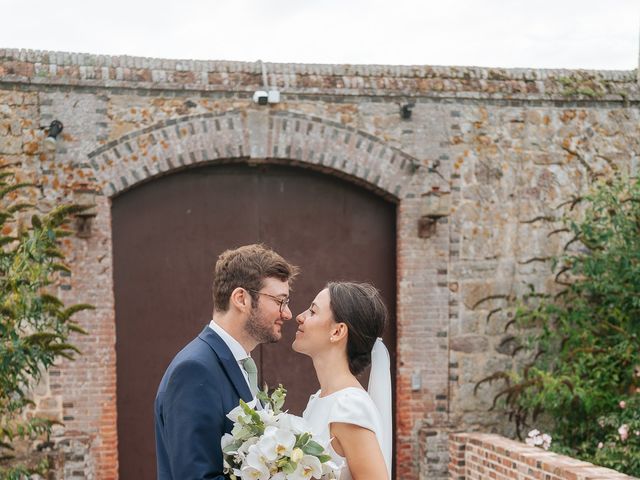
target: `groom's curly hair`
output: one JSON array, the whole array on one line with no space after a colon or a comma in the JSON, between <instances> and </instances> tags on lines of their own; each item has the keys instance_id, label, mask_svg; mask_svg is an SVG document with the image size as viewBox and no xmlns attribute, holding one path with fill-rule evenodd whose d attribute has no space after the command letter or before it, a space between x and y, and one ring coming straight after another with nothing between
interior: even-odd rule
<instances>
[{"instance_id":1,"label":"groom's curly hair","mask_svg":"<svg viewBox=\"0 0 640 480\"><path fill-rule=\"evenodd\" d=\"M213 293L214 309L222 313L228 311L230 298L234 289L240 287L248 290L254 301L258 302L258 295L251 290L258 291L263 287L263 283L266 278L273 277L283 281L292 282L298 273L299 268L291 264L273 250L261 244L252 244L224 251L218 258L214 270Z\"/></svg>"}]
</instances>

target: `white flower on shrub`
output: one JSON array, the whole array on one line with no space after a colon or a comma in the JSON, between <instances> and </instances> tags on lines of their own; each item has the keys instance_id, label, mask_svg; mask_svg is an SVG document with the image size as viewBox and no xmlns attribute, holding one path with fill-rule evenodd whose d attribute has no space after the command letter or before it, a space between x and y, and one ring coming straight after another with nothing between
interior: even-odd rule
<instances>
[{"instance_id":1,"label":"white flower on shrub","mask_svg":"<svg viewBox=\"0 0 640 480\"><path fill-rule=\"evenodd\" d=\"M527 445L539 447L548 450L550 446L552 441L552 437L545 433L541 433L538 429L534 429L529 432L526 440L525 441Z\"/></svg>"},{"instance_id":2,"label":"white flower on shrub","mask_svg":"<svg viewBox=\"0 0 640 480\"><path fill-rule=\"evenodd\" d=\"M623 424L618 428L618 432L620 436L620 438L622 442L626 441L629 435L629 431L628 426L627 424Z\"/></svg>"}]
</instances>

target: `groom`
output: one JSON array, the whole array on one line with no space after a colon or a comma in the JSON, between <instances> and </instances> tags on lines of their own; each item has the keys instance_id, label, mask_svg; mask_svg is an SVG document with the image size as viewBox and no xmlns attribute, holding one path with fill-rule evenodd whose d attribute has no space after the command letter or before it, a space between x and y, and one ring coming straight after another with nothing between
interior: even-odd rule
<instances>
[{"instance_id":1,"label":"groom","mask_svg":"<svg viewBox=\"0 0 640 480\"><path fill-rule=\"evenodd\" d=\"M200 334L177 354L164 374L158 389L154 409L156 440L157 474L160 480L223 479L223 462L220 444L221 437L232 429L232 423L225 415L238 405L240 398L248 402L254 398L257 390L257 368L249 353L259 344L280 341L283 322L293 318L289 306L289 285L299 270L272 250L261 245L248 245L221 253L215 267L213 289L214 307L213 318Z\"/></svg>"}]
</instances>

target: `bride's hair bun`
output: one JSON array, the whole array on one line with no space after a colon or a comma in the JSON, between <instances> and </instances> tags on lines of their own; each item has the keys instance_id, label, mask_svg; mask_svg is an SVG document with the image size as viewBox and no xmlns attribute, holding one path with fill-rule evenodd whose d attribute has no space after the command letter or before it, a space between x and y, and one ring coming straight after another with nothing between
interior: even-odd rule
<instances>
[{"instance_id":1,"label":"bride's hair bun","mask_svg":"<svg viewBox=\"0 0 640 480\"><path fill-rule=\"evenodd\" d=\"M330 297L330 307L336 323L344 323L348 326L347 356L351 373L357 375L371 364L371 351L377 338L382 336L387 320L387 310L377 289L368 283L344 282L330 282L327 286Z\"/></svg>"}]
</instances>

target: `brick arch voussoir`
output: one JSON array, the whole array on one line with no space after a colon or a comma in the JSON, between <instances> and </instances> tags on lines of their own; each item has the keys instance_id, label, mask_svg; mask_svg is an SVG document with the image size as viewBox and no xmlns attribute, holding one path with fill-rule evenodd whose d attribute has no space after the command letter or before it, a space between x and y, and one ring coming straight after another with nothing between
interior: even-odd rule
<instances>
[{"instance_id":1,"label":"brick arch voussoir","mask_svg":"<svg viewBox=\"0 0 640 480\"><path fill-rule=\"evenodd\" d=\"M208 113L163 120L140 130L129 133L95 150L88 155L100 189L110 197L158 176L192 166L220 161L275 161L298 164L323 171L330 171L398 199L417 194L416 190L424 183L426 171L419 160L368 133L327 119L286 111L249 110L231 110L220 114Z\"/></svg>"},{"instance_id":2,"label":"brick arch voussoir","mask_svg":"<svg viewBox=\"0 0 640 480\"><path fill-rule=\"evenodd\" d=\"M418 159L392 146L370 133L323 118L286 111L274 111L269 114L269 137L267 158L290 159L320 170L331 170L375 190L381 191L396 199L418 194L426 180L427 170Z\"/></svg>"}]
</instances>

